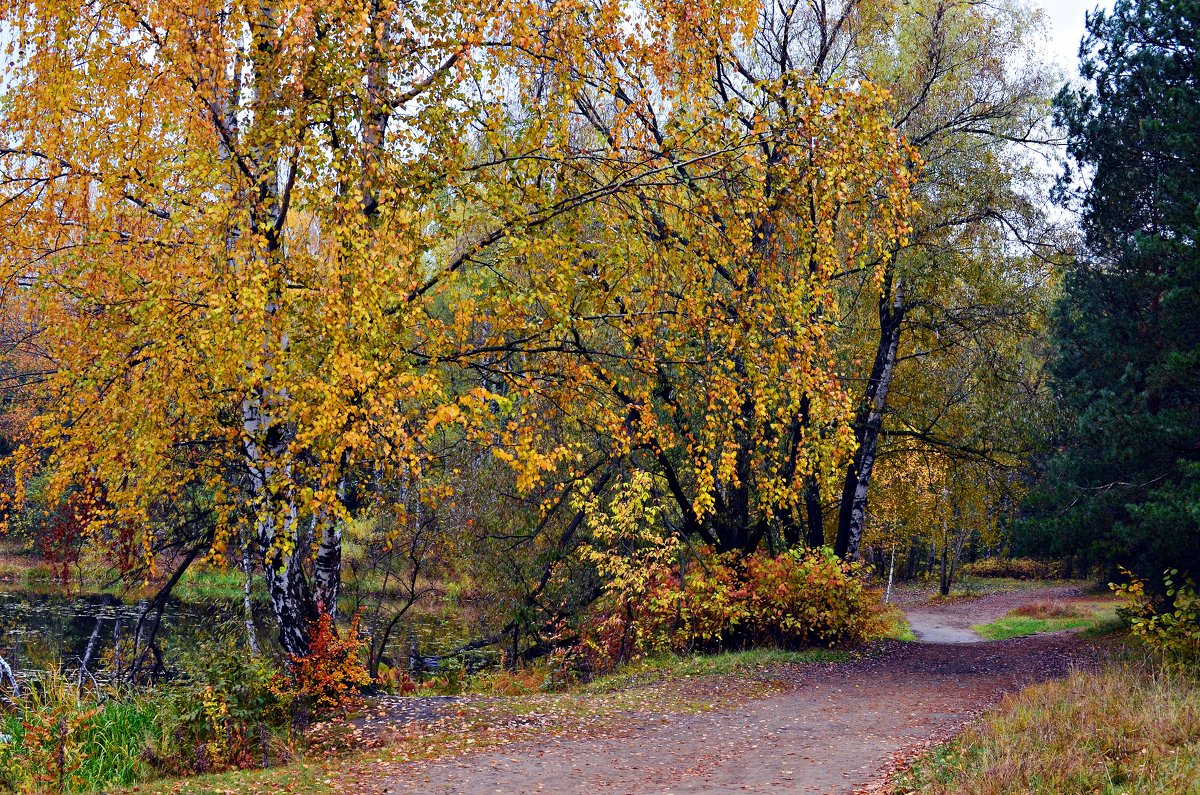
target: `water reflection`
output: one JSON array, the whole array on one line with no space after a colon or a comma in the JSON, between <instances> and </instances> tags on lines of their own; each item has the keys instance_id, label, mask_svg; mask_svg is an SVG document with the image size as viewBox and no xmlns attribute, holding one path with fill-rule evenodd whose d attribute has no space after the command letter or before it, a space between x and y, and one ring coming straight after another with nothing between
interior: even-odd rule
<instances>
[{"instance_id":1,"label":"water reflection","mask_svg":"<svg viewBox=\"0 0 1200 795\"><path fill-rule=\"evenodd\" d=\"M139 622L151 605L149 598L126 602L107 594L75 597L45 592L9 591L0 593L0 654L21 674L26 675L61 665L74 670L84 667L91 673L101 677L130 662L119 655L129 655ZM171 598L165 608L156 641L168 669L178 665L180 659L197 653L202 645L230 641L244 643L245 627L242 603L217 599L193 603ZM405 629L394 634L388 644L387 657L405 666L413 651L436 658L454 650L473 639L471 628L435 615L414 616ZM268 610L264 604L255 604L255 622L259 641L270 654L279 652ZM364 615L362 630L370 630L369 622ZM149 632L149 618L143 624L143 633Z\"/></svg>"},{"instance_id":2,"label":"water reflection","mask_svg":"<svg viewBox=\"0 0 1200 795\"><path fill-rule=\"evenodd\" d=\"M85 667L94 673L120 665L121 661L114 653L132 642L140 620L151 606L149 598L126 603L108 594L71 597L49 593L23 592L0 592L0 652L15 668L25 673L47 669L61 663L71 668ZM165 608L155 641L168 659L193 651L199 644L229 630L241 617L240 606L222 602L188 603L172 599ZM143 634L150 632L148 618L143 624Z\"/></svg>"}]
</instances>

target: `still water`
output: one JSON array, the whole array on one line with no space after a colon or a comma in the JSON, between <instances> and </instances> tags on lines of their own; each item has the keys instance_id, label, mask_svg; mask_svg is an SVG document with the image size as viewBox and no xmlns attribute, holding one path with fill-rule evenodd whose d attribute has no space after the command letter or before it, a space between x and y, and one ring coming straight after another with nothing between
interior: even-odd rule
<instances>
[{"instance_id":1,"label":"still water","mask_svg":"<svg viewBox=\"0 0 1200 795\"><path fill-rule=\"evenodd\" d=\"M81 596L76 597L32 591L0 591L0 655L23 675L61 665L76 671L86 660L89 671L100 676L128 651L139 621L149 606L150 598L126 602L109 595ZM241 601L213 600L188 602L172 598L165 609L156 641L169 667L204 645L219 642L245 643L245 627ZM472 639L468 629L432 616L417 616L395 632L388 644L387 655L403 665L415 647L420 655L442 655ZM275 642L269 614L265 605L255 604L255 626L261 645L271 648ZM369 630L365 617L361 629Z\"/></svg>"}]
</instances>

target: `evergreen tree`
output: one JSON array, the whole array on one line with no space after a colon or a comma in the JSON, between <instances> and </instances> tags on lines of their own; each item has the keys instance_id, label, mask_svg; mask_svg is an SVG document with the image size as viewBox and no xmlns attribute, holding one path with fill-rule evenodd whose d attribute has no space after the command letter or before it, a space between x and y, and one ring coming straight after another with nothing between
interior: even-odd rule
<instances>
[{"instance_id":1,"label":"evergreen tree","mask_svg":"<svg viewBox=\"0 0 1200 795\"><path fill-rule=\"evenodd\" d=\"M1199 0L1117 0L1111 13L1091 13L1081 50L1083 87L1063 89L1056 100L1056 118L1067 134L1068 151L1079 172L1065 174L1057 190L1062 201L1078 200L1085 232L1084 254L1066 275L1055 316L1052 372L1062 412L1057 449L1046 465L1045 483L1032 503L1029 544L1051 554L1083 554L1095 561L1124 565L1155 583L1170 566L1200 574L1200 250L1200 64L1197 60L1200 13Z\"/></svg>"}]
</instances>

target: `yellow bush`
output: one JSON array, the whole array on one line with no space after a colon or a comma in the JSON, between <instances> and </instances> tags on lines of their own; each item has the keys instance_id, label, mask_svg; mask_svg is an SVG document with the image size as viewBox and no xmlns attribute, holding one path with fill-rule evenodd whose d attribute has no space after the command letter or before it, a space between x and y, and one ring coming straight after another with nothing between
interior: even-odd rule
<instances>
[{"instance_id":1,"label":"yellow bush","mask_svg":"<svg viewBox=\"0 0 1200 795\"><path fill-rule=\"evenodd\" d=\"M869 587L860 566L843 562L827 548L816 550L796 550L776 556L758 554L747 557L702 552L685 565L658 564L645 573L645 586L635 597L611 593L601 600L582 641L592 670L600 670L627 658L671 652L716 651L732 648L771 646L790 648L863 642L886 632L878 591Z\"/></svg>"}]
</instances>

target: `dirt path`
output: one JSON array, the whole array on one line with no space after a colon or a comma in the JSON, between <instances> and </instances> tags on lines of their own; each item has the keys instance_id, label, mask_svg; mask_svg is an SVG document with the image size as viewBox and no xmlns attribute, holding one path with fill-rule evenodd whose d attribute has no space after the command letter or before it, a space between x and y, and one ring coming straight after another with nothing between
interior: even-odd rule
<instances>
[{"instance_id":1,"label":"dirt path","mask_svg":"<svg viewBox=\"0 0 1200 795\"><path fill-rule=\"evenodd\" d=\"M960 643L976 643L984 640L970 627L974 625L989 623L1005 615L1014 608L1038 600L1076 598L1084 595L1078 586L1063 586L1027 591L1021 591L993 594L977 598L933 603L928 602L907 606L906 613L910 624L918 640L927 643L955 644Z\"/></svg>"},{"instance_id":2,"label":"dirt path","mask_svg":"<svg viewBox=\"0 0 1200 795\"><path fill-rule=\"evenodd\" d=\"M877 777L899 751L929 739L948 736L1006 694L1036 681L1064 675L1071 667L1092 662L1092 651L1070 634L1054 634L998 642L886 644L877 655L856 662L824 666L795 666L787 670L782 693L741 704L736 709L647 720L631 714L600 737L540 740L447 761L410 766L380 784L378 792L477 795L496 793L847 793ZM1024 602L1070 594L1061 589L984 597L974 601L913 608L928 637L944 630L958 631L1002 614Z\"/></svg>"}]
</instances>

